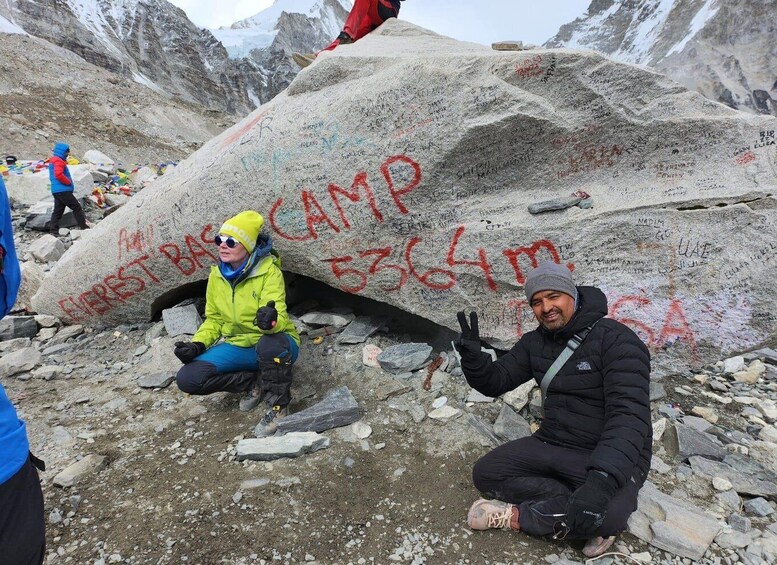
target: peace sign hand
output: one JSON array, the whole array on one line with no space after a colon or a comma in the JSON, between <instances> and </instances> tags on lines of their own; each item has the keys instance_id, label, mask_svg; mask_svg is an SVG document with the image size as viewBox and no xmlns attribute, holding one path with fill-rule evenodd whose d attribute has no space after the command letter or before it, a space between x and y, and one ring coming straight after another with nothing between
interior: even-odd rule
<instances>
[{"instance_id":1,"label":"peace sign hand","mask_svg":"<svg viewBox=\"0 0 777 565\"><path fill-rule=\"evenodd\" d=\"M454 344L457 350L462 357L467 357L474 360L481 358L481 347L479 333L478 315L474 311L470 313L470 321L468 324L464 311L457 312L457 318L462 330L459 338Z\"/></svg>"}]
</instances>

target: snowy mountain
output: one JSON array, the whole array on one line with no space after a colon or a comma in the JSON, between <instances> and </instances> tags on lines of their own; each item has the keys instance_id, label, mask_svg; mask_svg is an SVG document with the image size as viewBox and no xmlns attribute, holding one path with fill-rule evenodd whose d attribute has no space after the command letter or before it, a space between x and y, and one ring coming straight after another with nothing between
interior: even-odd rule
<instances>
[{"instance_id":1,"label":"snowy mountain","mask_svg":"<svg viewBox=\"0 0 777 565\"><path fill-rule=\"evenodd\" d=\"M545 46L595 49L622 61L652 66L689 88L697 90L708 97L733 107L760 113L777 113L777 2L773 0L593 0L585 15L561 27L557 35L547 42Z\"/></svg>"},{"instance_id":2,"label":"snowy mountain","mask_svg":"<svg viewBox=\"0 0 777 565\"><path fill-rule=\"evenodd\" d=\"M88 62L129 78L163 95L178 97L216 111L244 114L271 98L288 85L299 69L290 60L291 50L310 51L320 45L323 37L332 38L331 28L339 28L334 22L339 16L343 22L347 13L340 0L278 0L270 9L255 16L256 24L242 29L259 29L275 35L264 50L253 50L251 57L231 58L219 40L209 30L197 28L181 10L165 0L6 0L0 4L1 28L18 29L73 52ZM298 8L304 9L304 13L285 11Z\"/></svg>"},{"instance_id":3,"label":"snowy mountain","mask_svg":"<svg viewBox=\"0 0 777 565\"><path fill-rule=\"evenodd\" d=\"M246 57L255 49L265 49L271 46L281 30L279 24L285 14L302 14L309 20L317 20L319 24L316 28L330 41L339 34L353 3L349 0L276 0L273 5L249 18L236 22L230 26L210 30L213 34L224 46L232 58ZM319 45L319 49L326 45Z\"/></svg>"}]
</instances>

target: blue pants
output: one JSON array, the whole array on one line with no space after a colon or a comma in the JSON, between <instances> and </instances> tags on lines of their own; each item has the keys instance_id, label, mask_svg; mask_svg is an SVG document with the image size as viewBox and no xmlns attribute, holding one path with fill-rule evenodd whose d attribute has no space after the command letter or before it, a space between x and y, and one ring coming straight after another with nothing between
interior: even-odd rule
<instances>
[{"instance_id":1,"label":"blue pants","mask_svg":"<svg viewBox=\"0 0 777 565\"><path fill-rule=\"evenodd\" d=\"M244 392L251 389L256 380L256 373L260 371L260 363L273 363L276 358L284 365L292 365L299 356L299 347L292 337L285 333L264 335L254 347L240 347L224 342L210 348L191 362L181 367L176 377L177 386L184 392L197 395L205 395L217 392Z\"/></svg>"}]
</instances>

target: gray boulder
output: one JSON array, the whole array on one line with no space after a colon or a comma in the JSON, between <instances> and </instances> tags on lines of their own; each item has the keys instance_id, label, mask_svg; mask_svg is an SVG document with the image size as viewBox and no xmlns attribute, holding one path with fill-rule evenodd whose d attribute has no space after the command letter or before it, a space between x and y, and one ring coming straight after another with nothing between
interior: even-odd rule
<instances>
[{"instance_id":1,"label":"gray boulder","mask_svg":"<svg viewBox=\"0 0 777 565\"><path fill-rule=\"evenodd\" d=\"M173 337L185 334L194 335L202 323L202 320L195 305L188 305L163 310L162 315L164 326L168 336Z\"/></svg>"},{"instance_id":2,"label":"gray boulder","mask_svg":"<svg viewBox=\"0 0 777 565\"><path fill-rule=\"evenodd\" d=\"M395 374L410 372L422 367L429 359L433 351L432 347L424 343L401 343L390 346L385 349L377 356L377 360L381 368L386 371Z\"/></svg>"},{"instance_id":3,"label":"gray boulder","mask_svg":"<svg viewBox=\"0 0 777 565\"><path fill-rule=\"evenodd\" d=\"M36 260L45 263L56 261L60 259L65 252L65 247L61 240L49 234L45 234L40 237L29 246L29 251Z\"/></svg>"},{"instance_id":4,"label":"gray boulder","mask_svg":"<svg viewBox=\"0 0 777 565\"><path fill-rule=\"evenodd\" d=\"M97 226L94 235L60 259L34 299L35 310L72 321L109 324L148 320L178 288L205 279L216 258L212 242L221 221L246 208L261 211L286 269L395 306L457 331L456 312L476 305L482 316L481 335L489 344L509 347L535 324L520 292L531 265L553 260L574 267L578 282L600 286L608 294L611 316L633 326L656 351L656 367L720 360L721 352L753 348L772 335L777 296L769 255L776 241L777 158L774 145L762 143L761 132L777 130L777 118L742 114L688 91L658 73L611 61L596 53L565 50L500 51L440 36L394 18L354 45L323 54L283 92L205 145ZM527 209L529 203L568 196L583 189L597 202L593 209L574 208L532 216ZM121 246L151 228L154 234L135 247Z\"/></svg>"},{"instance_id":5,"label":"gray boulder","mask_svg":"<svg viewBox=\"0 0 777 565\"><path fill-rule=\"evenodd\" d=\"M638 508L630 517L628 523L629 532L654 546L680 556L699 561L722 527L715 518L694 505L661 492L648 480L639 491Z\"/></svg>"},{"instance_id":6,"label":"gray boulder","mask_svg":"<svg viewBox=\"0 0 777 565\"><path fill-rule=\"evenodd\" d=\"M293 432L319 432L337 427L348 425L358 420L362 416L357 402L347 387L343 386L328 392L320 402L306 409L287 416L279 421L276 435L281 435Z\"/></svg>"},{"instance_id":7,"label":"gray boulder","mask_svg":"<svg viewBox=\"0 0 777 565\"><path fill-rule=\"evenodd\" d=\"M38 332L38 324L33 316L7 316L0 321L0 341L26 337L31 338L36 336Z\"/></svg>"}]
</instances>

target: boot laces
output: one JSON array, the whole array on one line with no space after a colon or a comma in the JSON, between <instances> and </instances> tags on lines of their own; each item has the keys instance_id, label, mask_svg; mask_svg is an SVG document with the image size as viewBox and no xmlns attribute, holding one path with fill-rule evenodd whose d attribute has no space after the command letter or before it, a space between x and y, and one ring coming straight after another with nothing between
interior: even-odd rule
<instances>
[{"instance_id":1,"label":"boot laces","mask_svg":"<svg viewBox=\"0 0 777 565\"><path fill-rule=\"evenodd\" d=\"M513 514L511 505L501 512L496 511L488 515L488 528L505 529L510 528L510 522L512 518Z\"/></svg>"}]
</instances>

